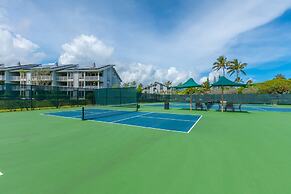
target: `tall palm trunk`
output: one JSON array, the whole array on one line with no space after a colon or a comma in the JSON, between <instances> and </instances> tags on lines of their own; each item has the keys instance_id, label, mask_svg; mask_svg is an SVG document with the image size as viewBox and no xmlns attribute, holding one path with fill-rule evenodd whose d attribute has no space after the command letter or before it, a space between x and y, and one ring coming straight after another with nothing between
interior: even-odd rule
<instances>
[{"instance_id":1,"label":"tall palm trunk","mask_svg":"<svg viewBox=\"0 0 291 194\"><path fill-rule=\"evenodd\" d=\"M221 102L221 112L224 112L224 88L222 85L222 89Z\"/></svg>"},{"instance_id":2,"label":"tall palm trunk","mask_svg":"<svg viewBox=\"0 0 291 194\"><path fill-rule=\"evenodd\" d=\"M239 82L239 78L238 80L239 76L239 72L237 70L236 72L236 76L237 82Z\"/></svg>"}]
</instances>

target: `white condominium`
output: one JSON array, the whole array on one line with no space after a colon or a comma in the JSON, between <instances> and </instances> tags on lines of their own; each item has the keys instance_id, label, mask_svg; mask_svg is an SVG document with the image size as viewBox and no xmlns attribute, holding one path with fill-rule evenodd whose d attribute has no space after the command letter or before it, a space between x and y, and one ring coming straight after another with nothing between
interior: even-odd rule
<instances>
[{"instance_id":1,"label":"white condominium","mask_svg":"<svg viewBox=\"0 0 291 194\"><path fill-rule=\"evenodd\" d=\"M102 88L119 87L122 81L115 69L113 65L107 65L99 67L96 67L95 64L91 67L80 67L76 64L60 65L57 64L53 65L29 64L25 65L20 65L15 66L10 66L0 65L0 84L9 83L24 85L38 85L59 86L81 88L89 88L93 89Z\"/></svg>"}]
</instances>

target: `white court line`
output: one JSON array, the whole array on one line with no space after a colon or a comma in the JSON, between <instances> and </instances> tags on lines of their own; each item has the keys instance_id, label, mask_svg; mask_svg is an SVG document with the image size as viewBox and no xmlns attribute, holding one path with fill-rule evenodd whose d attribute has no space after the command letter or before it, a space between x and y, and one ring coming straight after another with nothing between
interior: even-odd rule
<instances>
[{"instance_id":1,"label":"white court line","mask_svg":"<svg viewBox=\"0 0 291 194\"><path fill-rule=\"evenodd\" d=\"M116 123L122 121L131 119L144 116L145 115L152 114L152 112L148 112L148 113L143 114L130 117L126 118L113 121L110 122Z\"/></svg>"},{"instance_id":2,"label":"white court line","mask_svg":"<svg viewBox=\"0 0 291 194\"><path fill-rule=\"evenodd\" d=\"M97 115L95 116L102 114L113 112L117 112L112 110L112 111L95 112L86 112L86 109L85 111L85 118L86 120L86 116L92 116ZM81 116L80 114L79 116L75 116L73 117L77 117L77 118Z\"/></svg>"},{"instance_id":3,"label":"white court line","mask_svg":"<svg viewBox=\"0 0 291 194\"><path fill-rule=\"evenodd\" d=\"M190 130L187 131L187 133L190 133L191 131L200 120L202 117L202 115L200 115L200 116L190 129Z\"/></svg>"},{"instance_id":4,"label":"white court line","mask_svg":"<svg viewBox=\"0 0 291 194\"><path fill-rule=\"evenodd\" d=\"M61 116L63 115L59 115L52 113L43 113L44 115L53 116L57 116L69 118L81 118L82 114L81 116L82 111L81 113L80 111L80 115L71 115L73 116L67 115L65 115ZM95 113L91 112L87 112L87 114L85 110L85 118L86 116L87 115L92 116L106 113L113 112L113 111L96 112ZM61 112L55 112L58 113L63 113ZM68 111L64 111L62 112L66 112Z\"/></svg>"},{"instance_id":5,"label":"white court line","mask_svg":"<svg viewBox=\"0 0 291 194\"><path fill-rule=\"evenodd\" d=\"M140 117L149 118L155 119L168 120L180 121L189 122L193 122L193 120L189 120L179 119L170 118L158 117L144 116L142 116Z\"/></svg>"}]
</instances>

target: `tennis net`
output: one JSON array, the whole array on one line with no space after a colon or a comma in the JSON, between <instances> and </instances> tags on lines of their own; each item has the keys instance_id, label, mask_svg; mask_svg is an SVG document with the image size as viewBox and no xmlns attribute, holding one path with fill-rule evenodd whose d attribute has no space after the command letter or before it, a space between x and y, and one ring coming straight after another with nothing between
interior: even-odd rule
<instances>
[{"instance_id":1,"label":"tennis net","mask_svg":"<svg viewBox=\"0 0 291 194\"><path fill-rule=\"evenodd\" d=\"M116 115L132 114L132 112L134 112L138 111L139 107L140 106L136 103L132 103L130 104L126 104L112 105L100 106L92 107L88 108L82 107L81 116L82 120L92 120L100 118L118 116Z\"/></svg>"}]
</instances>

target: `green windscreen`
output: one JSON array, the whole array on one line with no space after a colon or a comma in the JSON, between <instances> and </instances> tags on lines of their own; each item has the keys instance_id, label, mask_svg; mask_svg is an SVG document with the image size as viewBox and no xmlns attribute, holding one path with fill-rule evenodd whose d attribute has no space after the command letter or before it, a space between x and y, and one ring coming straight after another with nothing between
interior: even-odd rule
<instances>
[{"instance_id":1,"label":"green windscreen","mask_svg":"<svg viewBox=\"0 0 291 194\"><path fill-rule=\"evenodd\" d=\"M225 101L242 104L275 104L290 105L291 103L291 94L224 94L224 96L223 97ZM167 101L174 102L190 102L191 97L192 98L192 102L211 102L215 103L216 102L220 102L221 98L221 94L203 94L183 95L173 94L169 95L161 94L150 94L142 93L139 99L140 102L163 102Z\"/></svg>"},{"instance_id":2,"label":"green windscreen","mask_svg":"<svg viewBox=\"0 0 291 194\"><path fill-rule=\"evenodd\" d=\"M94 103L93 90L86 89L82 88L64 87L58 86L34 85L24 85L7 83L5 84L0 84L0 110L33 109L44 107L55 107L68 106L85 105L89 105Z\"/></svg>"},{"instance_id":3,"label":"green windscreen","mask_svg":"<svg viewBox=\"0 0 291 194\"><path fill-rule=\"evenodd\" d=\"M136 88L101 88L103 89L98 89L94 91L96 105L117 105L132 104L136 104L138 103L137 98L137 93Z\"/></svg>"}]
</instances>

